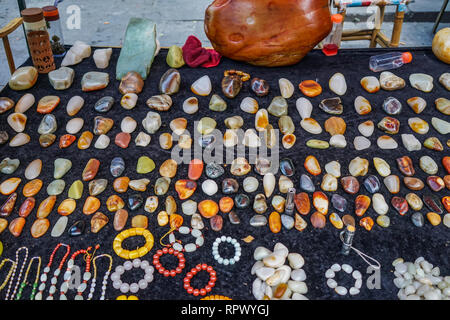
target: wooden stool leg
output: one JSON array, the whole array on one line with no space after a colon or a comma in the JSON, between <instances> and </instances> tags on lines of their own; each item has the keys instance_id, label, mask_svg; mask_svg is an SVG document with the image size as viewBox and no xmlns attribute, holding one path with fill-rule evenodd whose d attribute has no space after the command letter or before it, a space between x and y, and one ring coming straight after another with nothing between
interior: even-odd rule
<instances>
[{"instance_id":1,"label":"wooden stool leg","mask_svg":"<svg viewBox=\"0 0 450 320\"><path fill-rule=\"evenodd\" d=\"M393 47L398 47L400 42L400 39L404 17L404 13L403 11L399 11L399 6L397 6L397 10L396 11L394 24L390 45L388 46Z\"/></svg>"},{"instance_id":2,"label":"wooden stool leg","mask_svg":"<svg viewBox=\"0 0 450 320\"><path fill-rule=\"evenodd\" d=\"M6 36L2 38L4 47L8 62L11 74L15 72L15 66L13 56L11 50L10 44L7 36Z\"/></svg>"},{"instance_id":3,"label":"wooden stool leg","mask_svg":"<svg viewBox=\"0 0 450 320\"><path fill-rule=\"evenodd\" d=\"M441 20L444 13L448 4L449 0L445 0L443 3L443 5L440 12L439 13L434 25L433 30L433 34L436 33L436 32Z\"/></svg>"}]
</instances>

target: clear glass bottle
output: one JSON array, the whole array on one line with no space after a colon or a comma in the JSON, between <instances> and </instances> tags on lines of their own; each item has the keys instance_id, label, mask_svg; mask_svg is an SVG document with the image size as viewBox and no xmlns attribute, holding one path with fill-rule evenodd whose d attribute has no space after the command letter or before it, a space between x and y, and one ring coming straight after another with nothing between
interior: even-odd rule
<instances>
[{"instance_id":1,"label":"clear glass bottle","mask_svg":"<svg viewBox=\"0 0 450 320\"><path fill-rule=\"evenodd\" d=\"M47 29L42 9L38 8L28 8L21 11L24 23L25 32L33 64L37 69L39 73L48 73L56 68L50 42L50 38Z\"/></svg>"},{"instance_id":2,"label":"clear glass bottle","mask_svg":"<svg viewBox=\"0 0 450 320\"><path fill-rule=\"evenodd\" d=\"M412 61L412 54L409 52L392 52L383 54L370 57L369 66L370 70L374 72L379 72L398 68Z\"/></svg>"},{"instance_id":3,"label":"clear glass bottle","mask_svg":"<svg viewBox=\"0 0 450 320\"><path fill-rule=\"evenodd\" d=\"M58 8L55 6L46 6L42 8L46 22L48 32L50 36L50 41L52 49L53 55L56 57L62 57L66 54L66 50L64 46L64 42L61 23Z\"/></svg>"},{"instance_id":4,"label":"clear glass bottle","mask_svg":"<svg viewBox=\"0 0 450 320\"><path fill-rule=\"evenodd\" d=\"M339 45L341 41L342 36L342 32L343 24L342 26L343 16L340 14L335 14L330 17L333 23L333 25L332 30L328 36L324 39L322 51L327 56L333 56L337 54L339 49Z\"/></svg>"}]
</instances>

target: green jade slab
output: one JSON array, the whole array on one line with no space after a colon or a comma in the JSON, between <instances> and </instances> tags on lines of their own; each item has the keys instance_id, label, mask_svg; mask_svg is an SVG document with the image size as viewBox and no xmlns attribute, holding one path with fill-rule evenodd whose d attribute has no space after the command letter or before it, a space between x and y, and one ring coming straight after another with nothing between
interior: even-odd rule
<instances>
[{"instance_id":1,"label":"green jade slab","mask_svg":"<svg viewBox=\"0 0 450 320\"><path fill-rule=\"evenodd\" d=\"M121 80L128 72L133 71L138 72L144 80L147 78L157 49L157 43L156 24L147 19L139 18L131 18L127 27L124 43L120 53L116 68L116 79Z\"/></svg>"}]
</instances>

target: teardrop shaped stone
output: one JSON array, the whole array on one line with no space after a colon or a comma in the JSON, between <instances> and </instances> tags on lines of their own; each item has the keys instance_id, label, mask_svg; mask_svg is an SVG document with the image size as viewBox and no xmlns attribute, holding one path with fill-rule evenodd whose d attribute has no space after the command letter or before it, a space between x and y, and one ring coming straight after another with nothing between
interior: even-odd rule
<instances>
[{"instance_id":1,"label":"teardrop shaped stone","mask_svg":"<svg viewBox=\"0 0 450 320\"><path fill-rule=\"evenodd\" d=\"M211 99L209 105L209 109L213 111L220 112L222 112L226 110L227 108L227 104L219 95L215 94L211 97Z\"/></svg>"},{"instance_id":2,"label":"teardrop shaped stone","mask_svg":"<svg viewBox=\"0 0 450 320\"><path fill-rule=\"evenodd\" d=\"M80 220L76 222L69 228L68 232L69 236L74 237L80 236L84 234L86 226L85 222L82 220Z\"/></svg>"},{"instance_id":3,"label":"teardrop shaped stone","mask_svg":"<svg viewBox=\"0 0 450 320\"><path fill-rule=\"evenodd\" d=\"M70 160L61 158L59 158L54 161L54 179L61 179L72 167L72 163Z\"/></svg>"},{"instance_id":4,"label":"teardrop shaped stone","mask_svg":"<svg viewBox=\"0 0 450 320\"><path fill-rule=\"evenodd\" d=\"M75 181L74 181L69 189L68 193L68 197L76 200L80 199L82 197L83 189L83 183L81 180L77 180Z\"/></svg>"},{"instance_id":5,"label":"teardrop shaped stone","mask_svg":"<svg viewBox=\"0 0 450 320\"><path fill-rule=\"evenodd\" d=\"M175 69L168 69L163 75L160 80L159 87L159 89L161 93L171 95L176 93L179 91L181 80L181 76L179 72Z\"/></svg>"},{"instance_id":6,"label":"teardrop shaped stone","mask_svg":"<svg viewBox=\"0 0 450 320\"><path fill-rule=\"evenodd\" d=\"M109 222L109 218L104 214L100 212L96 212L91 219L91 232L93 233L97 233Z\"/></svg>"},{"instance_id":7,"label":"teardrop shaped stone","mask_svg":"<svg viewBox=\"0 0 450 320\"><path fill-rule=\"evenodd\" d=\"M16 132L22 132L26 129L25 128L27 121L27 116L21 113L11 113L7 118L7 122L12 129Z\"/></svg>"},{"instance_id":8,"label":"teardrop shaped stone","mask_svg":"<svg viewBox=\"0 0 450 320\"><path fill-rule=\"evenodd\" d=\"M115 100L113 97L109 96L106 96L101 98L95 103L94 107L95 111L102 113L105 113L109 111L113 107Z\"/></svg>"},{"instance_id":9,"label":"teardrop shaped stone","mask_svg":"<svg viewBox=\"0 0 450 320\"><path fill-rule=\"evenodd\" d=\"M331 199L332 204L335 209L341 212L343 212L346 210L347 206L347 200L343 197L338 194L333 194L332 198Z\"/></svg>"},{"instance_id":10,"label":"teardrop shaped stone","mask_svg":"<svg viewBox=\"0 0 450 320\"><path fill-rule=\"evenodd\" d=\"M38 133L42 135L46 134L50 134L54 133L57 129L57 122L56 117L52 114L46 114L42 119L38 128Z\"/></svg>"},{"instance_id":11,"label":"teardrop shaped stone","mask_svg":"<svg viewBox=\"0 0 450 320\"><path fill-rule=\"evenodd\" d=\"M131 195L128 199L128 205L129 209L133 211L136 210L141 207L144 202L144 201L143 197L139 194L133 194L135 195Z\"/></svg>"},{"instance_id":12,"label":"teardrop shaped stone","mask_svg":"<svg viewBox=\"0 0 450 320\"><path fill-rule=\"evenodd\" d=\"M300 188L305 191L308 192L313 192L315 191L315 187L313 182L311 178L307 175L306 174L302 174L300 180Z\"/></svg>"},{"instance_id":13,"label":"teardrop shaped stone","mask_svg":"<svg viewBox=\"0 0 450 320\"><path fill-rule=\"evenodd\" d=\"M108 180L106 179L97 179L90 182L89 183L89 194L92 196L96 196L102 193L106 188L108 184Z\"/></svg>"},{"instance_id":14,"label":"teardrop shaped stone","mask_svg":"<svg viewBox=\"0 0 450 320\"><path fill-rule=\"evenodd\" d=\"M125 163L124 159L120 157L115 157L111 162L110 169L110 173L111 173L113 177L117 177L121 176L125 169Z\"/></svg>"},{"instance_id":15,"label":"teardrop shaped stone","mask_svg":"<svg viewBox=\"0 0 450 320\"><path fill-rule=\"evenodd\" d=\"M68 218L67 216L63 216L59 218L55 224L51 232L51 236L55 238L60 237L64 232L67 226L68 222Z\"/></svg>"},{"instance_id":16,"label":"teardrop shaped stone","mask_svg":"<svg viewBox=\"0 0 450 320\"><path fill-rule=\"evenodd\" d=\"M290 177L294 175L295 173L295 167L291 159L285 158L280 161L280 170L285 176Z\"/></svg>"},{"instance_id":17,"label":"teardrop shaped stone","mask_svg":"<svg viewBox=\"0 0 450 320\"><path fill-rule=\"evenodd\" d=\"M442 214L444 211L443 207L440 201L439 202L439 197L438 197L434 195L423 195L423 201L428 208L433 212L437 213L438 214Z\"/></svg>"},{"instance_id":18,"label":"teardrop shaped stone","mask_svg":"<svg viewBox=\"0 0 450 320\"><path fill-rule=\"evenodd\" d=\"M25 171L25 178L29 180L32 180L36 178L40 175L42 168L42 160L40 159L35 159L28 165Z\"/></svg>"},{"instance_id":19,"label":"teardrop shaped stone","mask_svg":"<svg viewBox=\"0 0 450 320\"><path fill-rule=\"evenodd\" d=\"M233 74L225 76L222 80L221 87L222 87L222 91L226 97L231 98L232 98L236 97L239 93L242 87L242 80L241 76L234 74Z\"/></svg>"},{"instance_id":20,"label":"teardrop shaped stone","mask_svg":"<svg viewBox=\"0 0 450 320\"><path fill-rule=\"evenodd\" d=\"M203 96L207 96L211 93L212 87L211 81L209 77L210 76L205 75L194 82L191 87L192 92L198 95Z\"/></svg>"},{"instance_id":21,"label":"teardrop shaped stone","mask_svg":"<svg viewBox=\"0 0 450 320\"><path fill-rule=\"evenodd\" d=\"M347 90L347 86L345 78L343 74L341 73L336 73L330 78L329 83L330 90L337 94L341 96L345 94Z\"/></svg>"},{"instance_id":22,"label":"teardrop shaped stone","mask_svg":"<svg viewBox=\"0 0 450 320\"><path fill-rule=\"evenodd\" d=\"M425 222L424 216L419 212L415 212L415 213L411 215L411 220L415 226L419 227L423 227Z\"/></svg>"}]
</instances>

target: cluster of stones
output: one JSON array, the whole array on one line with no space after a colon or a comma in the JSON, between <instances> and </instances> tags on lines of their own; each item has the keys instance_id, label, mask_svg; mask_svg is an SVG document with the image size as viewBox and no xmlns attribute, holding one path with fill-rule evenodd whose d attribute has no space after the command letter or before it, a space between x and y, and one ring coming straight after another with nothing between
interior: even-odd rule
<instances>
[{"instance_id":1,"label":"cluster of stones","mask_svg":"<svg viewBox=\"0 0 450 320\"><path fill-rule=\"evenodd\" d=\"M281 243L276 243L272 251L264 247L257 247L254 252L254 258L256 261L251 270L251 274L257 276L252 285L252 293L257 300L309 300L306 296L308 289L306 282L306 273L302 268L306 262L300 253L290 253L287 247Z\"/></svg>"},{"instance_id":2,"label":"cluster of stones","mask_svg":"<svg viewBox=\"0 0 450 320\"><path fill-rule=\"evenodd\" d=\"M393 281L395 285L399 289L398 296L399 300L448 300L450 297L450 276L444 276L442 275L439 267L432 264L424 259L424 257L419 257L413 262L405 262L403 258L396 259L393 263L395 279Z\"/></svg>"}]
</instances>

